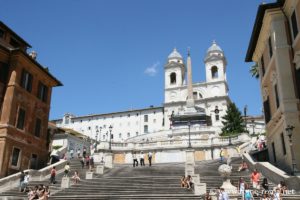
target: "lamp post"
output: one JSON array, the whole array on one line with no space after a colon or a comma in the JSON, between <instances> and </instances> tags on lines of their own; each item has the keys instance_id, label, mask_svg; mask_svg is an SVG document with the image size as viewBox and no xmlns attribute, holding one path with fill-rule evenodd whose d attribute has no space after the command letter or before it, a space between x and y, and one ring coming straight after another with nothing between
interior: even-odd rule
<instances>
[{"instance_id":1,"label":"lamp post","mask_svg":"<svg viewBox=\"0 0 300 200\"><path fill-rule=\"evenodd\" d=\"M96 135L95 140L96 138L95 145L95 150L97 151L98 138L99 130L97 128L96 133Z\"/></svg>"},{"instance_id":2,"label":"lamp post","mask_svg":"<svg viewBox=\"0 0 300 200\"><path fill-rule=\"evenodd\" d=\"M296 166L295 156L294 154L292 140L293 129L296 127L289 125L285 128L287 134L289 138L290 147L292 160L292 170L291 175L295 175L296 171L297 173Z\"/></svg>"},{"instance_id":3,"label":"lamp post","mask_svg":"<svg viewBox=\"0 0 300 200\"><path fill-rule=\"evenodd\" d=\"M100 128L99 133L99 143L101 140L101 133L102 127L100 125L99 130Z\"/></svg>"},{"instance_id":4,"label":"lamp post","mask_svg":"<svg viewBox=\"0 0 300 200\"><path fill-rule=\"evenodd\" d=\"M111 133L113 128L111 124L109 127L109 134L110 132L109 137L109 151L111 151Z\"/></svg>"},{"instance_id":5,"label":"lamp post","mask_svg":"<svg viewBox=\"0 0 300 200\"><path fill-rule=\"evenodd\" d=\"M244 119L246 131L248 131L247 126L247 113L248 107L246 104L244 107Z\"/></svg>"},{"instance_id":6,"label":"lamp post","mask_svg":"<svg viewBox=\"0 0 300 200\"><path fill-rule=\"evenodd\" d=\"M255 120L253 119L251 120L252 124L252 130L253 128L252 132L253 130L252 134L255 134L255 128L256 124L255 126Z\"/></svg>"},{"instance_id":7,"label":"lamp post","mask_svg":"<svg viewBox=\"0 0 300 200\"><path fill-rule=\"evenodd\" d=\"M192 148L191 144L190 131L191 122L189 120L187 124L189 129L189 130L188 134L189 132L189 139L188 148Z\"/></svg>"}]
</instances>

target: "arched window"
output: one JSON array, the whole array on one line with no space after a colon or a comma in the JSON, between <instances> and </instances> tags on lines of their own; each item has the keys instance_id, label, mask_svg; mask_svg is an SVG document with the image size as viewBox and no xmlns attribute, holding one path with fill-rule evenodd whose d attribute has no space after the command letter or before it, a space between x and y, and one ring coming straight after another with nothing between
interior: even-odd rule
<instances>
[{"instance_id":1,"label":"arched window","mask_svg":"<svg viewBox=\"0 0 300 200\"><path fill-rule=\"evenodd\" d=\"M172 74L171 72L170 79L170 83L172 84L176 84L176 74L174 71Z\"/></svg>"},{"instance_id":2,"label":"arched window","mask_svg":"<svg viewBox=\"0 0 300 200\"><path fill-rule=\"evenodd\" d=\"M199 98L198 97L197 92L193 92L193 97L195 100Z\"/></svg>"},{"instance_id":3,"label":"arched window","mask_svg":"<svg viewBox=\"0 0 300 200\"><path fill-rule=\"evenodd\" d=\"M218 121L219 121L219 111L218 106L215 106L215 112L214 110L215 114L215 120Z\"/></svg>"},{"instance_id":4,"label":"arched window","mask_svg":"<svg viewBox=\"0 0 300 200\"><path fill-rule=\"evenodd\" d=\"M212 78L218 78L218 68L215 66L214 66L211 68Z\"/></svg>"}]
</instances>

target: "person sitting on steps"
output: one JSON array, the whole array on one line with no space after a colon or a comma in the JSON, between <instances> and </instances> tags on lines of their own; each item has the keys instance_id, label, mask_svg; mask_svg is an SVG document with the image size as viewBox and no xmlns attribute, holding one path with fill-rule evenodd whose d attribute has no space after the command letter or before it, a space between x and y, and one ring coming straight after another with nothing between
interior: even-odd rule
<instances>
[{"instance_id":1,"label":"person sitting on steps","mask_svg":"<svg viewBox=\"0 0 300 200\"><path fill-rule=\"evenodd\" d=\"M185 176L182 176L180 180L180 184L182 188L186 188L187 186L186 180Z\"/></svg>"},{"instance_id":2,"label":"person sitting on steps","mask_svg":"<svg viewBox=\"0 0 300 200\"><path fill-rule=\"evenodd\" d=\"M244 160L239 167L238 170L238 172L246 170L245 171L249 170L248 169L248 166L246 162Z\"/></svg>"},{"instance_id":3,"label":"person sitting on steps","mask_svg":"<svg viewBox=\"0 0 300 200\"><path fill-rule=\"evenodd\" d=\"M189 174L186 179L187 189L192 189L193 187L193 181L191 176Z\"/></svg>"},{"instance_id":4,"label":"person sitting on steps","mask_svg":"<svg viewBox=\"0 0 300 200\"><path fill-rule=\"evenodd\" d=\"M80 180L79 174L77 170L73 173L75 174L72 176L73 182L75 184L77 184Z\"/></svg>"}]
</instances>

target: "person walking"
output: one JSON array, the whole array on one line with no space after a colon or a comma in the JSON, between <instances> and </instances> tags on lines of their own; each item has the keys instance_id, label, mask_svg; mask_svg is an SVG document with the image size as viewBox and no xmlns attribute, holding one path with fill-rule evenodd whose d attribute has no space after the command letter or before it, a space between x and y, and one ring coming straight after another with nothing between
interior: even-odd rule
<instances>
[{"instance_id":1,"label":"person walking","mask_svg":"<svg viewBox=\"0 0 300 200\"><path fill-rule=\"evenodd\" d=\"M56 183L55 179L56 175L56 168L54 165L52 169L51 168L50 177L50 184L55 184Z\"/></svg>"},{"instance_id":2,"label":"person walking","mask_svg":"<svg viewBox=\"0 0 300 200\"><path fill-rule=\"evenodd\" d=\"M83 156L80 161L80 162L83 170L84 166L84 162L85 160Z\"/></svg>"},{"instance_id":3,"label":"person walking","mask_svg":"<svg viewBox=\"0 0 300 200\"><path fill-rule=\"evenodd\" d=\"M250 187L246 185L244 193L244 200L252 200L253 198L252 191L248 188Z\"/></svg>"},{"instance_id":4,"label":"person walking","mask_svg":"<svg viewBox=\"0 0 300 200\"><path fill-rule=\"evenodd\" d=\"M261 186L262 186L263 190L268 191L269 190L269 186L267 178L264 178Z\"/></svg>"},{"instance_id":5,"label":"person walking","mask_svg":"<svg viewBox=\"0 0 300 200\"><path fill-rule=\"evenodd\" d=\"M153 165L152 164L152 152L150 151L148 152L148 156L149 166Z\"/></svg>"},{"instance_id":6,"label":"person walking","mask_svg":"<svg viewBox=\"0 0 300 200\"><path fill-rule=\"evenodd\" d=\"M244 194L245 188L245 182L243 178L241 177L240 176L239 183L239 192L242 196Z\"/></svg>"},{"instance_id":7,"label":"person walking","mask_svg":"<svg viewBox=\"0 0 300 200\"><path fill-rule=\"evenodd\" d=\"M68 177L68 172L69 174L70 168L68 161L64 168L64 176L67 177Z\"/></svg>"},{"instance_id":8,"label":"person walking","mask_svg":"<svg viewBox=\"0 0 300 200\"><path fill-rule=\"evenodd\" d=\"M19 183L20 191L21 192L23 192L24 188L24 181L25 175L24 171L21 171L20 180L20 185Z\"/></svg>"},{"instance_id":9,"label":"person walking","mask_svg":"<svg viewBox=\"0 0 300 200\"><path fill-rule=\"evenodd\" d=\"M223 163L224 159L225 153L223 149L223 147L220 152L220 162Z\"/></svg>"},{"instance_id":10,"label":"person walking","mask_svg":"<svg viewBox=\"0 0 300 200\"><path fill-rule=\"evenodd\" d=\"M86 168L89 169L90 165L90 159L88 155L86 158Z\"/></svg>"},{"instance_id":11,"label":"person walking","mask_svg":"<svg viewBox=\"0 0 300 200\"><path fill-rule=\"evenodd\" d=\"M133 160L133 167L138 166L138 161L136 153L135 152L132 154Z\"/></svg>"},{"instance_id":12,"label":"person walking","mask_svg":"<svg viewBox=\"0 0 300 200\"><path fill-rule=\"evenodd\" d=\"M94 167L94 159L92 155L90 157L90 165L91 167L89 168L93 169Z\"/></svg>"},{"instance_id":13,"label":"person walking","mask_svg":"<svg viewBox=\"0 0 300 200\"><path fill-rule=\"evenodd\" d=\"M251 180L253 187L253 189L255 189L259 190L260 188L259 182L260 180L260 175L257 171L257 169L254 169L254 170L251 175Z\"/></svg>"},{"instance_id":14,"label":"person walking","mask_svg":"<svg viewBox=\"0 0 300 200\"><path fill-rule=\"evenodd\" d=\"M70 153L71 159L73 159L74 150L72 149L71 148Z\"/></svg>"},{"instance_id":15,"label":"person walking","mask_svg":"<svg viewBox=\"0 0 300 200\"><path fill-rule=\"evenodd\" d=\"M85 159L86 155L86 148L84 146L83 151L83 156Z\"/></svg>"},{"instance_id":16,"label":"person walking","mask_svg":"<svg viewBox=\"0 0 300 200\"><path fill-rule=\"evenodd\" d=\"M221 194L222 200L229 200L229 196L228 193L223 189L225 188L220 188L220 192Z\"/></svg>"},{"instance_id":17,"label":"person walking","mask_svg":"<svg viewBox=\"0 0 300 200\"><path fill-rule=\"evenodd\" d=\"M80 158L80 151L81 153L80 149L77 149L77 157Z\"/></svg>"},{"instance_id":18,"label":"person walking","mask_svg":"<svg viewBox=\"0 0 300 200\"><path fill-rule=\"evenodd\" d=\"M140 156L140 162L141 166L145 166L144 160L144 156L143 151L141 151Z\"/></svg>"},{"instance_id":19,"label":"person walking","mask_svg":"<svg viewBox=\"0 0 300 200\"><path fill-rule=\"evenodd\" d=\"M29 181L29 173L27 172L25 172L24 181L23 185L24 184L23 188L24 186L23 192L26 192L26 189L28 185Z\"/></svg>"}]
</instances>

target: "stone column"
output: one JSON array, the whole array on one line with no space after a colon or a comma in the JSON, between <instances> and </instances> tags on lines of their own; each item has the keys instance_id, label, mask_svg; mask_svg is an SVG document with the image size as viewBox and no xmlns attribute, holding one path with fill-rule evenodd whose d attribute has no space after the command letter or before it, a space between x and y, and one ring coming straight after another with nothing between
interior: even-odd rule
<instances>
[{"instance_id":1,"label":"stone column","mask_svg":"<svg viewBox=\"0 0 300 200\"><path fill-rule=\"evenodd\" d=\"M185 171L185 176L190 175L194 175L195 173L194 169L195 167L194 152L194 150L193 149L189 149L187 150L186 151L186 156Z\"/></svg>"},{"instance_id":2,"label":"stone column","mask_svg":"<svg viewBox=\"0 0 300 200\"><path fill-rule=\"evenodd\" d=\"M86 174L86 179L88 180L89 179L93 179L93 172L91 171L87 171Z\"/></svg>"},{"instance_id":3,"label":"stone column","mask_svg":"<svg viewBox=\"0 0 300 200\"><path fill-rule=\"evenodd\" d=\"M98 165L96 167L96 173L99 174L103 174L104 172L104 165L102 164Z\"/></svg>"},{"instance_id":4,"label":"stone column","mask_svg":"<svg viewBox=\"0 0 300 200\"><path fill-rule=\"evenodd\" d=\"M194 186L194 194L197 195L202 195L206 194L207 190L206 185L206 183L195 183Z\"/></svg>"},{"instance_id":5,"label":"stone column","mask_svg":"<svg viewBox=\"0 0 300 200\"><path fill-rule=\"evenodd\" d=\"M70 188L70 178L68 177L63 177L61 183L61 188Z\"/></svg>"},{"instance_id":6,"label":"stone column","mask_svg":"<svg viewBox=\"0 0 300 200\"><path fill-rule=\"evenodd\" d=\"M113 153L111 152L107 153L106 152L105 159L105 167L110 168L110 169L113 168Z\"/></svg>"}]
</instances>

